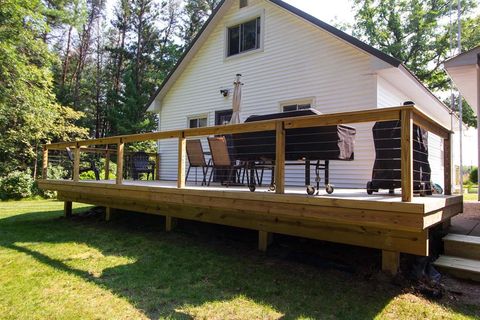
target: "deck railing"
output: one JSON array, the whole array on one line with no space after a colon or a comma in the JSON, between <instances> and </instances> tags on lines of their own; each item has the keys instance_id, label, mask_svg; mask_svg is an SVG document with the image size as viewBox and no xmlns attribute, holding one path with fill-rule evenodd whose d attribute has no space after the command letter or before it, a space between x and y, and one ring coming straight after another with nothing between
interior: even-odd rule
<instances>
[{"instance_id":1,"label":"deck railing","mask_svg":"<svg viewBox=\"0 0 480 320\"><path fill-rule=\"evenodd\" d=\"M402 201L407 202L412 201L413 195L413 123L442 138L444 143L444 194L451 195L451 154L452 132L428 116L416 107L411 105L404 106L348 112L270 120L231 125L227 125L129 135L118 136L87 140L55 143L44 145L43 158L43 179L47 179L48 161L48 150L64 150L68 147L74 151L73 180L79 182L80 152L92 150L86 147L94 145L117 145L117 165L116 184L123 184L123 162L126 143L139 142L153 140L178 139L177 188L185 188L186 154L186 139L193 137L267 131L276 131L276 150L275 173L276 193L281 194L285 193L285 131L290 129L347 124L401 120L401 179ZM158 157L157 159L157 173L158 171Z\"/></svg>"}]
</instances>

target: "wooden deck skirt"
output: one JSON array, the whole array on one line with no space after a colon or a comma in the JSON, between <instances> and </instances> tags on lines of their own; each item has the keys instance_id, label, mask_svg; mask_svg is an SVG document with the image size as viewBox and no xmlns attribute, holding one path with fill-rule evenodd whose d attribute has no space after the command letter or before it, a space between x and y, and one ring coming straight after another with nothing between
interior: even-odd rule
<instances>
[{"instance_id":1,"label":"wooden deck skirt","mask_svg":"<svg viewBox=\"0 0 480 320\"><path fill-rule=\"evenodd\" d=\"M401 197L384 194L373 196L367 196L364 190L336 191L336 195L322 196L309 196L301 193L279 194L261 191L253 193L237 188L229 188L187 187L180 189L161 182L126 182L122 185L105 182L83 182L48 180L43 180L38 182L41 188L58 191L58 198L63 201L87 203L112 208L129 210L171 217L239 227L267 232L284 234L341 243L375 248L389 251L409 253L424 256L428 255L428 228L445 221L462 211L462 196L447 196L441 195L426 197L415 197L412 202L402 202Z\"/></svg>"}]
</instances>

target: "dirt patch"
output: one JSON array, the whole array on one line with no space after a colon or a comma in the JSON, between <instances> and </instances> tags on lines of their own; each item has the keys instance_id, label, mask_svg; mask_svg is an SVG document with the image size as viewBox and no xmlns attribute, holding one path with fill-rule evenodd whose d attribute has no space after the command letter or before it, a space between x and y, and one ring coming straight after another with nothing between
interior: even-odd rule
<instances>
[{"instance_id":1,"label":"dirt patch","mask_svg":"<svg viewBox=\"0 0 480 320\"><path fill-rule=\"evenodd\" d=\"M441 284L445 290L446 294L444 298L453 301L463 304L478 305L480 302L480 286L478 283L465 280L456 279L444 274L442 278Z\"/></svg>"}]
</instances>

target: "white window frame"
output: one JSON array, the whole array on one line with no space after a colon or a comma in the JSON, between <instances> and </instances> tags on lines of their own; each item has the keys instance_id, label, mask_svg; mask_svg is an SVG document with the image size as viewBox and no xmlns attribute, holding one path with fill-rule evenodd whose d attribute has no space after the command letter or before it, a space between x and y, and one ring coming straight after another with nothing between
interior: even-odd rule
<instances>
[{"instance_id":1,"label":"white window frame","mask_svg":"<svg viewBox=\"0 0 480 320\"><path fill-rule=\"evenodd\" d=\"M265 9L257 10L259 9L252 10L248 7L246 7L241 9L243 14L225 23L224 28L224 61L235 59L264 51L265 25ZM260 39L259 48L246 51L233 55L228 56L229 46L229 28L233 27L240 24L248 22L257 18L260 18Z\"/></svg>"},{"instance_id":2,"label":"white window frame","mask_svg":"<svg viewBox=\"0 0 480 320\"><path fill-rule=\"evenodd\" d=\"M286 112L288 111L284 111L284 107L291 105L297 105L297 111L298 109L298 105L310 104L310 108L316 109L315 106L315 98L313 97L306 97L308 98L303 98L287 100L279 102L279 108L280 112Z\"/></svg>"},{"instance_id":3,"label":"white window frame","mask_svg":"<svg viewBox=\"0 0 480 320\"><path fill-rule=\"evenodd\" d=\"M206 127L210 126L209 125L209 114L207 113L203 114L199 114L188 116L187 119L186 128L190 129L190 121L193 120L206 119Z\"/></svg>"}]
</instances>

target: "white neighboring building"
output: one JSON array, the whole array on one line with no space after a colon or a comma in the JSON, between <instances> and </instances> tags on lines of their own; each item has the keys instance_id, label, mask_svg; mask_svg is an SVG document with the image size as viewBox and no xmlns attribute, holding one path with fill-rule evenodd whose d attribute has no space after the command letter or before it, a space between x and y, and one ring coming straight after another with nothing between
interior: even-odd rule
<instances>
[{"instance_id":1,"label":"white neighboring building","mask_svg":"<svg viewBox=\"0 0 480 320\"><path fill-rule=\"evenodd\" d=\"M412 101L432 118L451 129L452 120L449 109L418 81L416 77L399 61L345 33L282 1L276 0L224 0L219 5L176 67L152 98L148 110L159 115L159 130L163 131L187 128L191 126L215 126L230 109L232 96L225 97L220 93L220 89L232 89L235 74L242 73L243 91L241 113L243 121L248 115L275 113L296 105L309 105L322 113L330 113L397 106L408 100ZM373 124L354 124L357 131L354 162L331 162L330 181L337 187L364 188L371 176L375 154L371 128ZM159 150L161 157L161 180L177 180L177 141L161 141ZM433 173L432 181L443 185L443 148L440 138L430 134L430 163ZM287 184L303 185L303 171L288 169L286 179Z\"/></svg>"}]
</instances>

